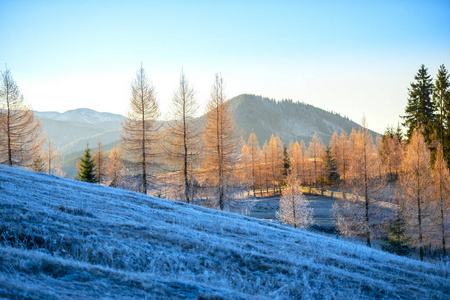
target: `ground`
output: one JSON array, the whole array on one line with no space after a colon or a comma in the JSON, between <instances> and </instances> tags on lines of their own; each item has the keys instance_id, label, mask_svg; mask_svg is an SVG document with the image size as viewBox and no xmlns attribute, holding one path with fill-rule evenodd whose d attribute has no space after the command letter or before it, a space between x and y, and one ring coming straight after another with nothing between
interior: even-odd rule
<instances>
[{"instance_id":1,"label":"ground","mask_svg":"<svg viewBox=\"0 0 450 300\"><path fill-rule=\"evenodd\" d=\"M311 232L291 228L278 223L153 197L126 191L0 166L0 297L18 299L43 299L154 298L277 299L345 299L352 298L367 299L382 298L405 299L447 299L450 292L449 265L445 263L429 263L397 256L357 244L339 240Z\"/></svg>"}]
</instances>

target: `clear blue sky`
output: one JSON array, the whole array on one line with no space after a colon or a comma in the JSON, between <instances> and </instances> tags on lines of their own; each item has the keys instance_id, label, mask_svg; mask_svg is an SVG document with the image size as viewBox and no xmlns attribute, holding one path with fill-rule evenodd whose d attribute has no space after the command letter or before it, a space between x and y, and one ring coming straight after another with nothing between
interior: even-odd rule
<instances>
[{"instance_id":1,"label":"clear blue sky","mask_svg":"<svg viewBox=\"0 0 450 300\"><path fill-rule=\"evenodd\" d=\"M208 99L215 72L221 72L226 83L226 93L230 98L242 93L251 93L281 100L287 98L304 102L345 115L359 122L364 112L370 128L382 132L388 124L396 125L406 105L408 87L420 65L424 63L432 77L436 75L439 65L444 64L450 70L450 1L19 1L1 0L0 5L0 69L10 68L27 102L37 110L63 111L80 107L125 114L130 96L130 84L141 61L156 89L164 118L182 68L196 90L198 99L203 108Z\"/></svg>"}]
</instances>

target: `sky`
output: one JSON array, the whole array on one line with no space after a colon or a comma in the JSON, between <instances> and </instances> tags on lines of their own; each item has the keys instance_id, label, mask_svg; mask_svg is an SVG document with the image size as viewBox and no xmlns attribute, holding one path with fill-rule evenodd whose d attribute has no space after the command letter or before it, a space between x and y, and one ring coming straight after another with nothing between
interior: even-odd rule
<instances>
[{"instance_id":1,"label":"sky","mask_svg":"<svg viewBox=\"0 0 450 300\"><path fill-rule=\"evenodd\" d=\"M441 63L450 69L450 1L204 1L42 1L0 0L0 70L10 69L27 103L39 111L63 111L85 107L100 111L126 114L131 93L130 86L141 63L154 87L161 110L161 118L168 118L169 105L179 82L181 69L195 90L202 114L205 108L216 73L220 73L226 85L226 95L230 98L245 93L260 95L278 100L287 99L303 102L346 116L359 123L365 114L369 128L382 133L388 125L397 125L407 103L408 89L421 64L427 66L430 76L435 77Z\"/></svg>"}]
</instances>

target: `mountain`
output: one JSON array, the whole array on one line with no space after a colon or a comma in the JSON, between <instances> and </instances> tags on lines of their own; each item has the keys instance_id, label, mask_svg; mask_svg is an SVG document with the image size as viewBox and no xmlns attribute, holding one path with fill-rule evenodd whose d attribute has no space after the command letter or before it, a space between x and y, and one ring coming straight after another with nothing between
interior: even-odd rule
<instances>
[{"instance_id":1,"label":"mountain","mask_svg":"<svg viewBox=\"0 0 450 300\"><path fill-rule=\"evenodd\" d=\"M272 134L279 134L281 141L287 145L291 140L296 141L304 140L307 144L316 132L326 145L330 140L334 131L340 133L343 129L349 134L353 128L358 129L360 125L338 114L326 111L308 104L294 102L290 100L277 101L259 96L244 94L228 100L238 128L242 130L244 139L247 140L251 132L255 132L261 147L265 140L269 140ZM76 172L76 163L88 144L91 148L95 148L99 140L103 143L104 149L108 152L120 138L121 123L125 117L121 115L94 111L90 109L82 108L59 113L55 112L35 112L40 119L43 126L48 135L58 146L60 154L65 157L64 171L71 177ZM200 123L204 120L204 116L197 118Z\"/></svg>"},{"instance_id":2,"label":"mountain","mask_svg":"<svg viewBox=\"0 0 450 300\"><path fill-rule=\"evenodd\" d=\"M95 147L98 141L101 140L103 144L108 144L113 143L119 139L120 133L121 123L124 117L117 114L98 112L90 109L80 108L81 109L70 110L63 113L53 112L35 112L36 116L40 118L42 126L48 135L55 143L59 149L60 154L66 155L82 151L86 148L87 142L91 147Z\"/></svg>"},{"instance_id":3,"label":"mountain","mask_svg":"<svg viewBox=\"0 0 450 300\"><path fill-rule=\"evenodd\" d=\"M307 146L315 132L322 139L325 144L328 144L335 130L339 135L343 129L349 134L354 127L357 131L361 126L351 120L336 113L326 111L308 104L296 102L289 100L278 101L260 96L243 94L229 100L231 109L234 113L236 125L244 131L244 139L247 141L252 130L256 135L261 146L265 140L269 141L272 134L278 134L282 142L287 145L291 140L300 142L303 139ZM372 131L373 137L377 134Z\"/></svg>"},{"instance_id":4,"label":"mountain","mask_svg":"<svg viewBox=\"0 0 450 300\"><path fill-rule=\"evenodd\" d=\"M370 299L386 298L403 299L446 299L450 293L450 281L447 268L439 263L433 264L397 256L360 245L267 221L135 193L0 165L0 297L11 299L50 299L147 298L158 299L169 298L260 299L347 298Z\"/></svg>"}]
</instances>

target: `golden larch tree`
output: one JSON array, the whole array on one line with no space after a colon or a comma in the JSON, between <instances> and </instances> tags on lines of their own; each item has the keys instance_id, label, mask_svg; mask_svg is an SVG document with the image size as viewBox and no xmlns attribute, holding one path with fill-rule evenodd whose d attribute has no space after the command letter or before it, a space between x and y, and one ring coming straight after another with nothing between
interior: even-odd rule
<instances>
[{"instance_id":1,"label":"golden larch tree","mask_svg":"<svg viewBox=\"0 0 450 300\"><path fill-rule=\"evenodd\" d=\"M424 137L418 129L414 129L408 144L405 150L405 155L401 167L401 172L399 178L399 185L401 198L400 201L403 213L406 219L408 231L412 245L419 248L420 259L423 260L424 252L424 240L426 233L429 206L428 202L432 195L433 189L432 189L430 169L430 152L427 147Z\"/></svg>"},{"instance_id":2,"label":"golden larch tree","mask_svg":"<svg viewBox=\"0 0 450 300\"><path fill-rule=\"evenodd\" d=\"M137 176L140 178L139 191L147 195L149 180L152 173L151 167L155 165L155 160L159 155L157 144L161 139L159 133L160 126L156 119L159 117L159 110L154 89L148 79L145 71L142 66L138 70L135 78L131 86L132 92L127 116L123 122L122 127L122 147L124 151L126 162L133 176Z\"/></svg>"},{"instance_id":3,"label":"golden larch tree","mask_svg":"<svg viewBox=\"0 0 450 300\"><path fill-rule=\"evenodd\" d=\"M12 77L10 70L6 69L1 75L0 90L0 164L12 166L31 167L36 159L43 160L40 152L44 141L41 127L39 119L35 117L34 113L30 107L25 104L17 84Z\"/></svg>"},{"instance_id":4,"label":"golden larch tree","mask_svg":"<svg viewBox=\"0 0 450 300\"><path fill-rule=\"evenodd\" d=\"M210 186L213 190L215 203L211 203L222 211L225 207L225 203L230 196L234 178L234 172L238 162L239 152L239 134L236 128L229 105L225 98L223 81L221 75L216 74L215 82L212 87L211 98L207 105L206 119L203 137L204 160L203 165Z\"/></svg>"},{"instance_id":5,"label":"golden larch tree","mask_svg":"<svg viewBox=\"0 0 450 300\"><path fill-rule=\"evenodd\" d=\"M170 117L171 121L168 124L166 132L166 153L169 165L175 176L172 178L172 185L176 197L185 202L189 203L193 201L195 176L194 171L199 161L201 146L201 138L199 126L199 122L195 120L198 109L198 105L195 96L195 91L189 84L183 72L180 76L179 84L177 89L173 96L170 108Z\"/></svg>"},{"instance_id":6,"label":"golden larch tree","mask_svg":"<svg viewBox=\"0 0 450 300\"><path fill-rule=\"evenodd\" d=\"M448 167L445 160L442 146L438 143L435 160L432 172L433 196L432 210L433 215L432 218L435 224L438 238L435 239L435 244L440 246L444 257L445 257L447 253L446 251L449 232L448 228L450 217L450 175Z\"/></svg>"},{"instance_id":7,"label":"golden larch tree","mask_svg":"<svg viewBox=\"0 0 450 300\"><path fill-rule=\"evenodd\" d=\"M107 155L104 150L103 143L99 140L98 139L97 146L97 150L95 151L93 156L94 162L96 169L96 173L97 183L101 184L105 181L107 165Z\"/></svg>"},{"instance_id":8,"label":"golden larch tree","mask_svg":"<svg viewBox=\"0 0 450 300\"><path fill-rule=\"evenodd\" d=\"M322 168L322 162L321 157L323 157L324 151L324 145L320 137L318 137L316 133L313 136L312 140L309 144L309 153L311 157L313 166L313 169L314 173L313 173L315 185L317 188L317 182L319 178Z\"/></svg>"},{"instance_id":9,"label":"golden larch tree","mask_svg":"<svg viewBox=\"0 0 450 300\"><path fill-rule=\"evenodd\" d=\"M290 174L287 179L285 189L284 187L283 193L280 199L280 210L276 214L277 218L282 222L292 226L295 228L299 227L304 229L313 225L313 209L309 205L309 203L303 195L301 190L300 181L294 174Z\"/></svg>"},{"instance_id":10,"label":"golden larch tree","mask_svg":"<svg viewBox=\"0 0 450 300\"><path fill-rule=\"evenodd\" d=\"M262 171L262 175L267 194L269 193L270 179L270 149L267 141L266 139L262 149L262 168L261 166Z\"/></svg>"},{"instance_id":11,"label":"golden larch tree","mask_svg":"<svg viewBox=\"0 0 450 300\"><path fill-rule=\"evenodd\" d=\"M281 184L283 164L283 146L281 140L278 135L278 133L275 137L272 133L269 143L269 175L274 194L276 191L277 184L281 193L280 183Z\"/></svg>"},{"instance_id":12,"label":"golden larch tree","mask_svg":"<svg viewBox=\"0 0 450 300\"><path fill-rule=\"evenodd\" d=\"M259 145L256 135L252 132L249 137L247 144L247 147L250 160L250 181L253 192L254 196L257 185L259 174L259 166L260 150L261 152Z\"/></svg>"},{"instance_id":13,"label":"golden larch tree","mask_svg":"<svg viewBox=\"0 0 450 300\"><path fill-rule=\"evenodd\" d=\"M366 239L366 243L370 248L372 239L377 230L376 226L379 225L380 220L384 221L379 214L377 202L384 200L383 196L385 195L387 182L386 177L380 174L381 161L377 149L369 132L363 118L363 126L355 136L353 143L353 150L351 153L351 159L352 163L348 173L349 177L348 185L353 195L351 199L344 200L335 202L333 206L333 215L335 216L337 228L342 234L360 236Z\"/></svg>"},{"instance_id":14,"label":"golden larch tree","mask_svg":"<svg viewBox=\"0 0 450 300\"><path fill-rule=\"evenodd\" d=\"M114 146L110 153L109 158L107 165L107 169L106 173L109 180L108 186L115 187L119 187L122 185L123 181L124 169L122 161L122 158L118 149L115 144Z\"/></svg>"}]
</instances>

